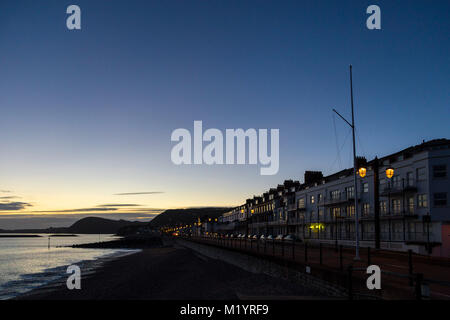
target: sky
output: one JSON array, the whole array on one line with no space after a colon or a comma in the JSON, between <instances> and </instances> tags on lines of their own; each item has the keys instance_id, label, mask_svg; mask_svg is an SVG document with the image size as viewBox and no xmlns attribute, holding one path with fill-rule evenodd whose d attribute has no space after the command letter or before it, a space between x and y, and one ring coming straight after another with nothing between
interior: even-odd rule
<instances>
[{"instance_id":1,"label":"sky","mask_svg":"<svg viewBox=\"0 0 450 320\"><path fill-rule=\"evenodd\" d=\"M450 4L447 0L419 1L325 1L173 0L159 1L60 1L18 1L2 0L0 6L0 228L61 226L87 215L146 221L164 209L200 206L236 206L287 179L303 180L304 170L319 170L329 174L352 166L350 127L332 113L333 107L350 120L349 64L353 65L353 82L358 155L371 159L435 138L450 138L450 42ZM238 128L279 129L280 161L278 174L269 176L260 175L258 165L174 165L171 160L171 133L179 127L193 131L193 120L202 120L204 128L231 129ZM68 30L66 8L73 3L81 8L81 30ZM368 30L366 8L374 3L381 8L381 30Z\"/></svg>"}]
</instances>

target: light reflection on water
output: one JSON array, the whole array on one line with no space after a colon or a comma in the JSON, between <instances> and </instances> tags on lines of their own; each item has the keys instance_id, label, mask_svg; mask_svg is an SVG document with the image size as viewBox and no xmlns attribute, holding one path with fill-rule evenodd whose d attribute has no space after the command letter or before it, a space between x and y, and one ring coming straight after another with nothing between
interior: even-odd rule
<instances>
[{"instance_id":1,"label":"light reflection on water","mask_svg":"<svg viewBox=\"0 0 450 320\"><path fill-rule=\"evenodd\" d=\"M91 270L95 265L93 261L101 257L120 255L131 251L129 250L111 249L93 249L62 247L70 245L112 240L116 238L114 235L79 235L76 237L50 237L50 249L48 249L48 235L41 234L41 237L27 238L0 238L0 299L7 299L26 292L37 287L67 276L66 271L66 266L72 264L77 263L81 268L82 275Z\"/></svg>"}]
</instances>

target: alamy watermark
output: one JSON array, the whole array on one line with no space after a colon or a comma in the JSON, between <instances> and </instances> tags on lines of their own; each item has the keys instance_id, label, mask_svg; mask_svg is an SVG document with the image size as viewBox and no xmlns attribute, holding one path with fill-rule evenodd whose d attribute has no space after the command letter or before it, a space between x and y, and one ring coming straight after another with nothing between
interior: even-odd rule
<instances>
[{"instance_id":1,"label":"alamy watermark","mask_svg":"<svg viewBox=\"0 0 450 320\"><path fill-rule=\"evenodd\" d=\"M270 155L268 145L269 133L268 129L257 129L250 128L244 131L243 129L225 129L225 150L224 147L224 136L219 129L211 128L203 132L203 126L202 121L194 121L194 130L192 138L190 131L183 128L179 128L173 131L171 135L171 141L178 142L172 149L171 154L171 159L174 164L179 165L183 164L187 165L196 164L217 165L248 164L253 165L260 164L260 175L276 175L279 169L279 129L270 129ZM209 143L204 147L204 142ZM193 152L192 149L192 139L193 141Z\"/></svg>"},{"instance_id":2,"label":"alamy watermark","mask_svg":"<svg viewBox=\"0 0 450 320\"><path fill-rule=\"evenodd\" d=\"M66 13L71 15L67 17L66 22L66 27L70 30L80 30L81 28L81 10L79 6L77 5L71 5L67 7L66 12Z\"/></svg>"},{"instance_id":3,"label":"alamy watermark","mask_svg":"<svg viewBox=\"0 0 450 320\"><path fill-rule=\"evenodd\" d=\"M81 289L81 271L79 266L75 265L69 265L67 269L66 273L71 274L68 278L66 282L66 285L69 290L77 289Z\"/></svg>"},{"instance_id":4,"label":"alamy watermark","mask_svg":"<svg viewBox=\"0 0 450 320\"><path fill-rule=\"evenodd\" d=\"M81 8L77 5L72 4L68 6L66 10L66 14L70 14L66 20L66 25L67 29L72 30L81 30ZM370 30L381 30L381 8L377 5L369 5L366 10L366 14L370 14L366 21L366 27Z\"/></svg>"},{"instance_id":5,"label":"alamy watermark","mask_svg":"<svg viewBox=\"0 0 450 320\"><path fill-rule=\"evenodd\" d=\"M379 6L375 5L371 5L366 9L366 13L371 15L367 18L366 23L366 25L369 30L375 30L373 29L380 30L381 28L381 10Z\"/></svg>"},{"instance_id":6,"label":"alamy watermark","mask_svg":"<svg viewBox=\"0 0 450 320\"><path fill-rule=\"evenodd\" d=\"M377 289L381 289L381 270L379 266L377 265L371 265L367 267L366 273L371 275L367 278L366 285L369 290Z\"/></svg>"}]
</instances>

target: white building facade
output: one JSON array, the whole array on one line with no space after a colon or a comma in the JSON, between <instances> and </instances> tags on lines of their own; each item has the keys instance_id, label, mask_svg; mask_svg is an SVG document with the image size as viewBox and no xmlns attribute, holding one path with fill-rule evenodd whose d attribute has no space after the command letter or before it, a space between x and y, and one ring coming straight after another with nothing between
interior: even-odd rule
<instances>
[{"instance_id":1,"label":"white building facade","mask_svg":"<svg viewBox=\"0 0 450 320\"><path fill-rule=\"evenodd\" d=\"M410 249L418 253L437 256L450 257L450 208L449 204L450 182L449 176L450 160L450 139L440 139L423 143L379 159L376 158L363 164L367 169L365 177L357 176L357 190L360 246L403 251ZM292 234L303 240L351 246L355 245L355 195L353 175L353 169L347 169L324 178L320 172L313 172L309 179L305 172L305 184L289 180L259 197L247 200L246 204L223 216L222 221L228 221L227 232L273 235L284 234ZM389 179L386 174L386 169L393 169L393 176Z\"/></svg>"}]
</instances>

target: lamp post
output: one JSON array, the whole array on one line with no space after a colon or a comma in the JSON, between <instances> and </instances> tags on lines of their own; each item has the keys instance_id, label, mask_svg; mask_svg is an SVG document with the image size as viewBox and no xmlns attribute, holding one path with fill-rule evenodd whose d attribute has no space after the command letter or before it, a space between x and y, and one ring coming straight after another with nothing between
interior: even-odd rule
<instances>
[{"instance_id":1,"label":"lamp post","mask_svg":"<svg viewBox=\"0 0 450 320\"><path fill-rule=\"evenodd\" d=\"M355 209L355 255L354 260L360 260L359 251L359 227L358 204L357 180L357 160L356 156L355 135L354 112L353 96L352 79L352 65L350 65L350 81L351 101L351 105L352 121L351 123L342 116L334 109L332 110L341 118L352 128L353 146L353 157L354 171L353 169L354 177L354 190L355 196L354 194L355 205L354 203Z\"/></svg>"},{"instance_id":2,"label":"lamp post","mask_svg":"<svg viewBox=\"0 0 450 320\"><path fill-rule=\"evenodd\" d=\"M391 240L392 239L391 234L391 201L390 197L391 189L392 185L390 180L394 175L394 170L390 165L386 170L385 172L388 179L388 205L389 211L388 209L389 217L389 240Z\"/></svg>"}]
</instances>

